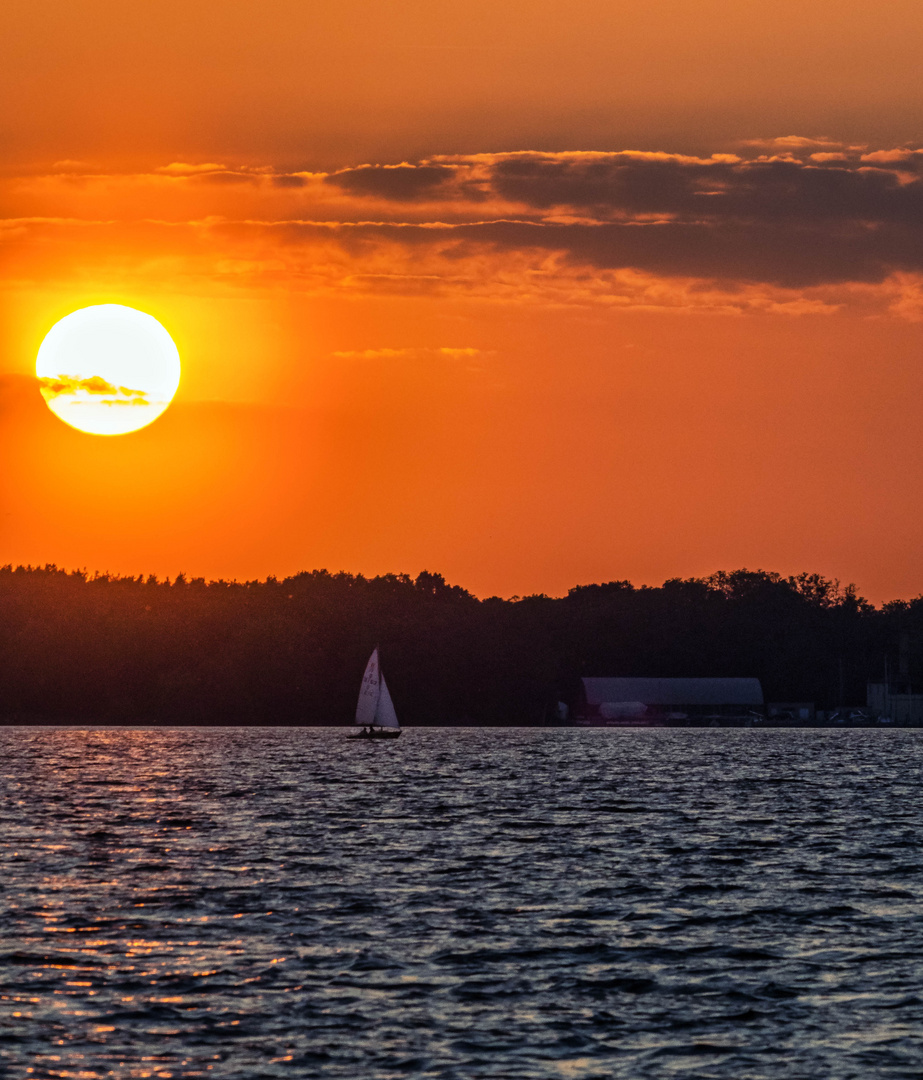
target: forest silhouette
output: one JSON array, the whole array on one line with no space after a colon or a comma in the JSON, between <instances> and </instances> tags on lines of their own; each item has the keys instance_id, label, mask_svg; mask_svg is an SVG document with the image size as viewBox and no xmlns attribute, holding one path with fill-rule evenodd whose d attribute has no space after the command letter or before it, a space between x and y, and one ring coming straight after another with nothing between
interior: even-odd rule
<instances>
[{"instance_id":1,"label":"forest silhouette","mask_svg":"<svg viewBox=\"0 0 923 1080\"><path fill-rule=\"evenodd\" d=\"M576 587L560 599L541 595L480 600L436 574L364 576L318 570L279 580L236 582L95 575L49 567L0 567L0 716L6 723L273 724L340 724L352 721L359 681L371 650L376 644L403 724L538 724L550 721L557 700L574 700L581 676L743 676L760 678L767 701L810 701L822 708L864 703L866 680L882 678L886 667L923 683L918 643L923 637L923 597L874 607L849 587L810 573L787 578L771 572L741 570L635 588L627 580Z\"/></svg>"}]
</instances>

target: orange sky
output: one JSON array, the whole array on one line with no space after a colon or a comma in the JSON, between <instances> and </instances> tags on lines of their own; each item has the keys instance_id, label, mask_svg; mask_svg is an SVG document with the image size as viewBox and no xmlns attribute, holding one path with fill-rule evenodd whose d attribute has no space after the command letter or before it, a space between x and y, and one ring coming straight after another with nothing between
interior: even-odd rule
<instances>
[{"instance_id":1,"label":"orange sky","mask_svg":"<svg viewBox=\"0 0 923 1080\"><path fill-rule=\"evenodd\" d=\"M918 414L923 336L923 93L917 73L923 23L917 4L669 2L317 2L116 4L7 1L0 20L0 559L114 571L249 578L319 567L365 572L436 570L479 594L559 593L578 583L628 577L637 584L743 566L838 576L877 601L921 593L921 516L914 502L923 470ZM110 440L69 430L44 407L34 376L35 351L51 324L79 306L113 301L153 313L177 340L184 374L175 404L149 429Z\"/></svg>"}]
</instances>

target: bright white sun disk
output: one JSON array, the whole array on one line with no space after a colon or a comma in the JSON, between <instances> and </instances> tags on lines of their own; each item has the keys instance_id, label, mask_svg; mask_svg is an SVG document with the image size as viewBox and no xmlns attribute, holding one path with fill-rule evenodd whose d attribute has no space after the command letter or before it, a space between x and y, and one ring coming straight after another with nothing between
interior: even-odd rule
<instances>
[{"instance_id":1,"label":"bright white sun disk","mask_svg":"<svg viewBox=\"0 0 923 1080\"><path fill-rule=\"evenodd\" d=\"M150 315L124 305L108 304L83 308L69 314L54 325L44 339L37 355L36 370L44 399L54 413L72 427L95 434L118 435L144 428L164 412L175 395L180 379L180 359L175 344L166 329Z\"/></svg>"}]
</instances>

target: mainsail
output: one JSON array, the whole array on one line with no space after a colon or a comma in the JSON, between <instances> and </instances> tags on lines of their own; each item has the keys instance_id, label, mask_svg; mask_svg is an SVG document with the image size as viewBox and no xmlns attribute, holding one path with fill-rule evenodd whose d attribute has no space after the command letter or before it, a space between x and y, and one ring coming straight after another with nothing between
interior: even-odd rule
<instances>
[{"instance_id":1,"label":"mainsail","mask_svg":"<svg viewBox=\"0 0 923 1080\"><path fill-rule=\"evenodd\" d=\"M381 694L380 676L378 651L377 646L368 661L362 681L357 705L355 723L360 726L370 726L376 723L375 716Z\"/></svg>"},{"instance_id":2,"label":"mainsail","mask_svg":"<svg viewBox=\"0 0 923 1080\"><path fill-rule=\"evenodd\" d=\"M380 671L378 649L376 648L369 659L361 684L356 713L355 725L366 727L382 727L399 729L400 726L388 688L383 675Z\"/></svg>"}]
</instances>

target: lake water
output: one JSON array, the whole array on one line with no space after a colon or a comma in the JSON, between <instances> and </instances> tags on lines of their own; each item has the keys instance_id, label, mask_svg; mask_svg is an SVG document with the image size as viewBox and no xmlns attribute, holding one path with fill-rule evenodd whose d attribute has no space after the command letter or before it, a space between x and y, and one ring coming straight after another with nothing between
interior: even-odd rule
<instances>
[{"instance_id":1,"label":"lake water","mask_svg":"<svg viewBox=\"0 0 923 1080\"><path fill-rule=\"evenodd\" d=\"M0 1076L43 1078L458 1078L824 1078L923 1076L923 801L920 797L923 732L895 730L543 730L411 729L397 742L347 743L344 729L6 729L0 736Z\"/></svg>"}]
</instances>

